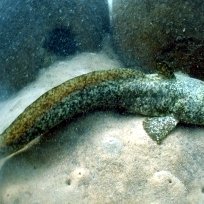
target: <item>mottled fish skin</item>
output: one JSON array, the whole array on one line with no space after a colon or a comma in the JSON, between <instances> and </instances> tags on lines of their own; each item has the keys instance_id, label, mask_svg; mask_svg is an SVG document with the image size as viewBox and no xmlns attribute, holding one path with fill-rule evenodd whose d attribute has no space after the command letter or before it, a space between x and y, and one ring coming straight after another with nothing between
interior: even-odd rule
<instances>
[{"instance_id":1,"label":"mottled fish skin","mask_svg":"<svg viewBox=\"0 0 204 204\"><path fill-rule=\"evenodd\" d=\"M170 79L166 79L156 74L150 75L146 75L140 72L129 69L113 69L111 70L97 71L86 74L67 81L47 92L25 109L23 113L0 135L0 149L8 148L10 153L19 149L37 136L42 135L50 129L66 119L70 119L77 114L100 108L113 109L122 108L128 112L141 114L152 117L164 117L158 120L161 126L164 120L164 127L168 125L168 121L173 121L170 128L165 129L159 128L159 130L167 133L160 135L156 129L156 122L152 120L147 121L144 125L145 129L150 136L159 143L174 127L179 122L202 125L204 125L204 82L182 75L178 75Z\"/></svg>"},{"instance_id":2,"label":"mottled fish skin","mask_svg":"<svg viewBox=\"0 0 204 204\"><path fill-rule=\"evenodd\" d=\"M113 70L99 71L95 71L88 74L82 75L67 81L45 93L29 106L25 109L23 113L18 116L14 121L0 136L0 150L6 147L10 149L18 149L30 141L34 138L45 133L51 128L58 124L65 119L70 118L79 112L86 112L89 108L93 107L93 103L88 104L89 101L96 98L93 91L91 87L98 87L98 85L111 81L115 81L125 79L145 76L141 73L130 69L112 69ZM81 100L83 106L83 103L87 102L87 106L82 109L77 109ZM89 94L92 99L85 96L85 92L83 96L83 91L87 91L90 90L90 94ZM97 92L99 95L101 94ZM69 106L70 108L66 107Z\"/></svg>"}]
</instances>

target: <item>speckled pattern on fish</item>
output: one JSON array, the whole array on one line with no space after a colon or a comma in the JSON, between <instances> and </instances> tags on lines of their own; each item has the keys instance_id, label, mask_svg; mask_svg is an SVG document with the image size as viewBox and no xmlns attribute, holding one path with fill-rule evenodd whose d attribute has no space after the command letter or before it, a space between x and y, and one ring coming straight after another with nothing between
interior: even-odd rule
<instances>
[{"instance_id":1,"label":"speckled pattern on fish","mask_svg":"<svg viewBox=\"0 0 204 204\"><path fill-rule=\"evenodd\" d=\"M12 153L36 137L43 134L61 122L66 119L70 119L77 114L86 112L100 108L107 109L122 109L128 112L141 114L149 117L144 122L144 128L151 138L159 143L174 129L178 122L188 123L193 124L204 125L204 82L182 75L176 75L170 79L166 79L156 74L150 75L146 75L141 72L135 71L131 69L111 69L113 70L97 71L83 75L67 81L47 92L25 109L23 113L0 135L0 148L12 147Z\"/></svg>"}]
</instances>

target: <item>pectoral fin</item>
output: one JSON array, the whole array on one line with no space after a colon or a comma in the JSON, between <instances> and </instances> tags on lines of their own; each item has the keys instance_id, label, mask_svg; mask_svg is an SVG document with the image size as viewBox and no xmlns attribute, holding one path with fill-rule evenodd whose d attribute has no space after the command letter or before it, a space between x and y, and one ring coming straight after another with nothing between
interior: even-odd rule
<instances>
[{"instance_id":1,"label":"pectoral fin","mask_svg":"<svg viewBox=\"0 0 204 204\"><path fill-rule=\"evenodd\" d=\"M166 138L169 133L175 128L178 123L178 120L173 116L165 116L163 117L156 117L148 118L143 122L143 126L145 130L152 139L158 143L156 144L161 144L162 140Z\"/></svg>"}]
</instances>

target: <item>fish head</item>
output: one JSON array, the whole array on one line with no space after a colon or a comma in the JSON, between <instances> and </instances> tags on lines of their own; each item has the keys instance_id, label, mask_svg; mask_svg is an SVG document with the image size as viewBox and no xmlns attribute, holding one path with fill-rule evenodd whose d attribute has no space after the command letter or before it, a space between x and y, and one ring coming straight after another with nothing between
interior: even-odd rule
<instances>
[{"instance_id":1,"label":"fish head","mask_svg":"<svg viewBox=\"0 0 204 204\"><path fill-rule=\"evenodd\" d=\"M173 107L175 115L180 122L182 122L190 124L200 125L204 125L204 81L187 76L189 75L181 74L176 74L176 83L175 83L177 94L177 98L175 102L175 106Z\"/></svg>"},{"instance_id":2,"label":"fish head","mask_svg":"<svg viewBox=\"0 0 204 204\"><path fill-rule=\"evenodd\" d=\"M175 114L180 122L187 123L187 124L204 125L204 92L201 94L196 94L190 95L182 99L179 99L176 104L175 109L176 113Z\"/></svg>"}]
</instances>

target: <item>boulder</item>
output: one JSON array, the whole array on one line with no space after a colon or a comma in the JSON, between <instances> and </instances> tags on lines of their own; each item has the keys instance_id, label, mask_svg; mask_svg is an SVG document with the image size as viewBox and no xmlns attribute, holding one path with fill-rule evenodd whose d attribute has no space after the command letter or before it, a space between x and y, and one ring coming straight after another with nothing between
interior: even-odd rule
<instances>
[{"instance_id":1,"label":"boulder","mask_svg":"<svg viewBox=\"0 0 204 204\"><path fill-rule=\"evenodd\" d=\"M52 1L44 0L40 1L30 0L25 1L23 0L2 0L0 3L0 73L0 95L4 95L7 90L11 91L18 90L26 84L34 79L39 69L48 65L59 56L65 56L76 53L78 51L96 51L100 49L103 37L109 28L109 21L108 4L106 0L95 1L93 0L78 0L80 1L70 0Z\"/></svg>"},{"instance_id":2,"label":"boulder","mask_svg":"<svg viewBox=\"0 0 204 204\"><path fill-rule=\"evenodd\" d=\"M113 0L113 9L112 7L113 16L112 21L114 45L115 49L127 66L133 66L137 65L149 68L158 68L158 64L165 64L169 69L174 71L178 69L200 78L204 78L204 28L204 15L203 17L204 4L202 0L178 0L166 1L160 0L152 1L130 0Z\"/></svg>"}]
</instances>

